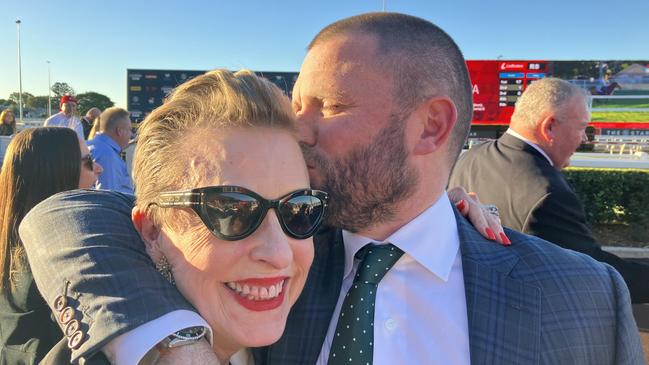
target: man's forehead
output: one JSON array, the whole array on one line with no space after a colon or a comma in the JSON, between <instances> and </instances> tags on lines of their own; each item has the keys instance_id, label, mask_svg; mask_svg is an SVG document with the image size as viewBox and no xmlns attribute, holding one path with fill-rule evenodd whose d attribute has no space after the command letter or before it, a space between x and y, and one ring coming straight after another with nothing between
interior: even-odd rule
<instances>
[{"instance_id":1,"label":"man's forehead","mask_svg":"<svg viewBox=\"0 0 649 365\"><path fill-rule=\"evenodd\" d=\"M389 77L385 70L381 68L372 45L365 44L356 39L348 39L344 37L337 37L318 44L307 53L298 78L298 87L303 90L308 89L344 97L346 92L341 86L346 84L355 85L364 80L374 79L378 74L385 78Z\"/></svg>"},{"instance_id":2,"label":"man's forehead","mask_svg":"<svg viewBox=\"0 0 649 365\"><path fill-rule=\"evenodd\" d=\"M364 63L370 63L369 61L378 59L378 49L379 43L377 37L371 34L355 32L348 32L325 39L315 44L307 54L307 60L310 56L326 56L327 59L338 63L353 63L361 61Z\"/></svg>"}]
</instances>

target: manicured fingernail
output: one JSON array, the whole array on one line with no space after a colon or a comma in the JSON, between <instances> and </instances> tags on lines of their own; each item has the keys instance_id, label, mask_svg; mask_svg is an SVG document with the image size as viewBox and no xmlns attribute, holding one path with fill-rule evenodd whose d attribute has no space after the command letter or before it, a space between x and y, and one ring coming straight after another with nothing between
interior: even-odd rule
<instances>
[{"instance_id":1,"label":"manicured fingernail","mask_svg":"<svg viewBox=\"0 0 649 365\"><path fill-rule=\"evenodd\" d=\"M466 205L466 203L464 199L461 199L456 205L457 209L461 212L463 211Z\"/></svg>"},{"instance_id":2,"label":"manicured fingernail","mask_svg":"<svg viewBox=\"0 0 649 365\"><path fill-rule=\"evenodd\" d=\"M503 241L503 244L508 246L512 244L511 243L510 239L506 236L504 232L500 232L500 235L499 233L502 243Z\"/></svg>"},{"instance_id":3,"label":"manicured fingernail","mask_svg":"<svg viewBox=\"0 0 649 365\"><path fill-rule=\"evenodd\" d=\"M487 235L490 240L496 240L496 237L493 231L488 226L485 230L485 231Z\"/></svg>"}]
</instances>

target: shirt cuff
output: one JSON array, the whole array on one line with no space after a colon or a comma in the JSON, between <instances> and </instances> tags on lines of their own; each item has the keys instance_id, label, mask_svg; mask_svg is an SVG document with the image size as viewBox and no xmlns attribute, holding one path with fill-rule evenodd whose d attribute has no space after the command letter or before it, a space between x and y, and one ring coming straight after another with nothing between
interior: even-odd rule
<instances>
[{"instance_id":1,"label":"shirt cuff","mask_svg":"<svg viewBox=\"0 0 649 365\"><path fill-rule=\"evenodd\" d=\"M212 332L211 328L204 319L194 312L186 310L177 310L166 314L152 321L143 324L128 332L122 334L112 340L101 349L111 363L117 365L137 365L146 354L161 341L168 336L180 330L190 327L199 326L203 326L208 329L207 338L212 345Z\"/></svg>"}]
</instances>

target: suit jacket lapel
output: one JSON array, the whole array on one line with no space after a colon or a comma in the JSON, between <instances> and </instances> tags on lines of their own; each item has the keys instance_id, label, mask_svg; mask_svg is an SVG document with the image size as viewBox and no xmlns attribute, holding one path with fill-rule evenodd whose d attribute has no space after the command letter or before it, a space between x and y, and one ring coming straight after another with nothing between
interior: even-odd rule
<instances>
[{"instance_id":1,"label":"suit jacket lapel","mask_svg":"<svg viewBox=\"0 0 649 365\"><path fill-rule=\"evenodd\" d=\"M456 212L461 249L466 298L471 358L471 364L531 364L539 362L540 337L540 288L515 279L510 275L518 260L512 248L505 248L485 239L461 216ZM512 334L522 334L526 334L512 339Z\"/></svg>"},{"instance_id":2,"label":"suit jacket lapel","mask_svg":"<svg viewBox=\"0 0 649 365\"><path fill-rule=\"evenodd\" d=\"M284 333L281 339L272 346L253 350L255 364L312 364L316 362L327 333L330 321L338 299L343 277L345 255L341 231L337 229L326 229L314 238L315 256L304 290L296 303L291 310Z\"/></svg>"}]
</instances>

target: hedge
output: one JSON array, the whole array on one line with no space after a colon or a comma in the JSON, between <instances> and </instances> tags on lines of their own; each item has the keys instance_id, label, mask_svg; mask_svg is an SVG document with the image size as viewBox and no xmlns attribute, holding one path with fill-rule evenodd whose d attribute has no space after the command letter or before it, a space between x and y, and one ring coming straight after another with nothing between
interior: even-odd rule
<instances>
[{"instance_id":1,"label":"hedge","mask_svg":"<svg viewBox=\"0 0 649 365\"><path fill-rule=\"evenodd\" d=\"M564 174L569 182L573 187L583 204L586 212L588 222L592 225L597 224L625 224L645 227L649 226L649 170L629 169L589 168L571 167L564 170Z\"/></svg>"}]
</instances>

